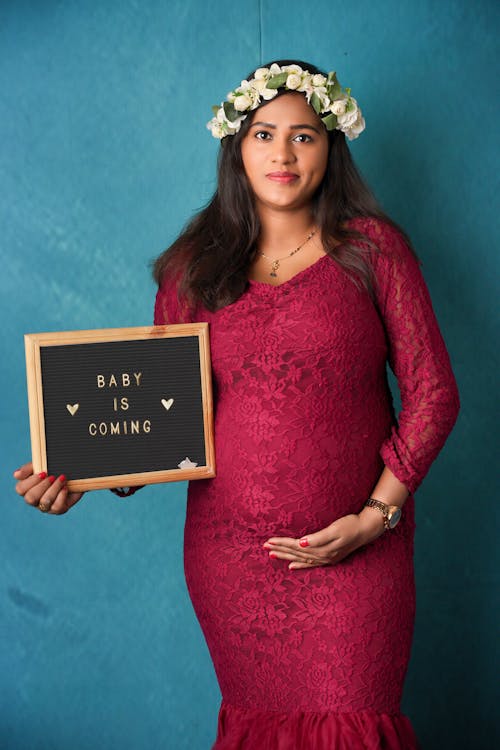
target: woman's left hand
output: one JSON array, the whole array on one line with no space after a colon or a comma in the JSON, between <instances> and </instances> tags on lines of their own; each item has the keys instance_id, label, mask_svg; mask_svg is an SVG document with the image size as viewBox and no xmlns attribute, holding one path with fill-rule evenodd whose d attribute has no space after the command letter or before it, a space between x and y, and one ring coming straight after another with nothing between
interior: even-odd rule
<instances>
[{"instance_id":1,"label":"woman's left hand","mask_svg":"<svg viewBox=\"0 0 500 750\"><path fill-rule=\"evenodd\" d=\"M264 549L269 550L269 557L290 561L289 568L294 569L308 568L336 564L358 548L374 540L384 533L383 518L379 511L369 508L364 508L362 512L341 517L325 528L297 539L285 537L271 537L263 545Z\"/></svg>"}]
</instances>

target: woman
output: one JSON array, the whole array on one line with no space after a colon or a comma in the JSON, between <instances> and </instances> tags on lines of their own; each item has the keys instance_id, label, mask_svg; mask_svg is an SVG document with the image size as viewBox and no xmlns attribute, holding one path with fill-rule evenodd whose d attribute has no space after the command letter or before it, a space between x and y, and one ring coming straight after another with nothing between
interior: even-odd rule
<instances>
[{"instance_id":1,"label":"woman","mask_svg":"<svg viewBox=\"0 0 500 750\"><path fill-rule=\"evenodd\" d=\"M314 750L377 748L410 750L418 745L408 719L400 713L400 700L410 652L415 607L413 567L414 494L454 424L459 406L457 387L418 262L405 233L383 213L353 164L345 139L357 137L366 125L357 103L335 78L304 62L279 61L256 70L222 103L208 127L221 142L218 188L212 200L154 265L158 284L155 324L209 321L214 382L217 477L190 482L185 532L185 567L188 589L213 659L223 696L215 749ZM63 479L33 477L29 464L17 472L17 491L30 503L50 513L66 512L81 496L67 493ZM403 409L396 420L386 374L386 361L397 375Z\"/></svg>"}]
</instances>

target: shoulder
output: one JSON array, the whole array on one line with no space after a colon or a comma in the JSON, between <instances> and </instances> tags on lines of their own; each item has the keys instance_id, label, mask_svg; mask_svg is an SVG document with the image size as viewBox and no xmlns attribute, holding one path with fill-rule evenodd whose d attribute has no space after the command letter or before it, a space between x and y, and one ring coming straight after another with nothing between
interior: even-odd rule
<instances>
[{"instance_id":1,"label":"shoulder","mask_svg":"<svg viewBox=\"0 0 500 750\"><path fill-rule=\"evenodd\" d=\"M394 225L384 219L369 216L371 217L357 217L350 219L346 222L346 227L362 234L378 247L382 251L389 251L393 248L397 249L399 245L408 243L403 232Z\"/></svg>"},{"instance_id":2,"label":"shoulder","mask_svg":"<svg viewBox=\"0 0 500 750\"><path fill-rule=\"evenodd\" d=\"M406 233L395 225L384 219L377 217L356 217L346 222L346 227L360 233L368 242L362 240L358 241L369 253L371 261L375 267L381 264L392 263L401 263L419 266L419 260ZM359 243L354 239L355 244Z\"/></svg>"}]
</instances>

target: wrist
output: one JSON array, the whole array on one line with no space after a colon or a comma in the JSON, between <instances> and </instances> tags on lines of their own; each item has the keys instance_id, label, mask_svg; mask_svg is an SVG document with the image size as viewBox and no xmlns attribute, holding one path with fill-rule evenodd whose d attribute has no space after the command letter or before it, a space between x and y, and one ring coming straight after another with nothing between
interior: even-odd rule
<instances>
[{"instance_id":1,"label":"wrist","mask_svg":"<svg viewBox=\"0 0 500 750\"><path fill-rule=\"evenodd\" d=\"M376 509L365 506L358 514L361 524L361 531L366 543L374 540L383 534L385 530L384 519L383 515Z\"/></svg>"}]
</instances>

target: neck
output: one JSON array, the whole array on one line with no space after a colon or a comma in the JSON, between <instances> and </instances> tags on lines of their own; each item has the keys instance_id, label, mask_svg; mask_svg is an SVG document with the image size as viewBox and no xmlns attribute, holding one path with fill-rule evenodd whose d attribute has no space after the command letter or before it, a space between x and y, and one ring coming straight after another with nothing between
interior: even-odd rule
<instances>
[{"instance_id":1,"label":"neck","mask_svg":"<svg viewBox=\"0 0 500 750\"><path fill-rule=\"evenodd\" d=\"M309 207L293 211L274 211L265 207L258 212L261 225L261 231L259 239L259 249L264 252L277 253L289 248L291 249L303 242L314 226L312 215Z\"/></svg>"}]
</instances>

